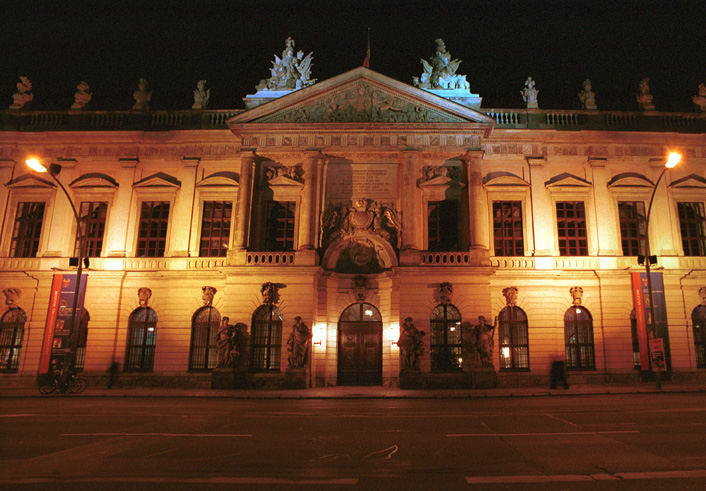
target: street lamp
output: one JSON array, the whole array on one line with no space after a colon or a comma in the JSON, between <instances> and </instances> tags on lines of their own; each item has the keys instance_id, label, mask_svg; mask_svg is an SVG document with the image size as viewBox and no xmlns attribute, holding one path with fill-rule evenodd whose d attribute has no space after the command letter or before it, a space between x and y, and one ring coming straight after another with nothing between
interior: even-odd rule
<instances>
[{"instance_id":1,"label":"street lamp","mask_svg":"<svg viewBox=\"0 0 706 491\"><path fill-rule=\"evenodd\" d=\"M78 244L78 254L79 252L74 295L71 316L71 327L69 333L69 350L65 353L62 365L62 387L67 387L68 383L69 369L73 368L75 361L80 325L77 312L77 307L80 290L81 278L83 262L83 235L81 229L80 218L72 199L65 187L57 177L62 168L59 164L51 163L48 168L36 158L29 158L25 162L28 167L36 172L43 173L48 173L61 189L66 197L71 207L76 223L76 240Z\"/></svg>"},{"instance_id":2,"label":"street lamp","mask_svg":"<svg viewBox=\"0 0 706 491\"><path fill-rule=\"evenodd\" d=\"M650 274L651 253L650 249L649 232L649 227L652 205L657 188L667 169L675 167L681 160L682 156L676 152L671 152L668 157L660 174L653 188L648 206L646 218L645 262L644 260L647 283L650 312L650 332L653 338L656 338L656 330L652 286ZM649 346L649 338L647 343L648 351L648 356L650 359L650 370L655 374L656 389L661 391L661 371L655 371L651 357L651 350Z\"/></svg>"}]
</instances>

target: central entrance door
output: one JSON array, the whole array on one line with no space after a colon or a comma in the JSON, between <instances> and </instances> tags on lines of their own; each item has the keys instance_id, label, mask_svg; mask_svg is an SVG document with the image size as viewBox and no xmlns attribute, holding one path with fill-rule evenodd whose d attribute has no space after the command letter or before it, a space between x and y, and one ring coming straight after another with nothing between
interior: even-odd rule
<instances>
[{"instance_id":1,"label":"central entrance door","mask_svg":"<svg viewBox=\"0 0 706 491\"><path fill-rule=\"evenodd\" d=\"M350 306L341 314L338 332L338 385L382 385L382 323L380 313L373 305L365 303L358 303Z\"/></svg>"}]
</instances>

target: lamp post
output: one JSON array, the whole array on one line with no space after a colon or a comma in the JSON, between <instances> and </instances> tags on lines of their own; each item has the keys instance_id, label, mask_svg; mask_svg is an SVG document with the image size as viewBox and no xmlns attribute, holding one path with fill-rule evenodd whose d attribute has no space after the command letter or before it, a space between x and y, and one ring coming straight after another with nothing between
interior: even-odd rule
<instances>
[{"instance_id":1,"label":"lamp post","mask_svg":"<svg viewBox=\"0 0 706 491\"><path fill-rule=\"evenodd\" d=\"M650 312L650 333L653 339L657 337L655 322L654 305L652 287L650 272L651 254L649 236L649 227L652 205L657 188L667 169L675 167L680 161L682 157L680 153L671 152L668 157L660 174L653 188L648 206L646 218L645 262L645 268L648 291L649 306ZM648 338L648 357L650 360L650 370L655 374L656 390L662 390L661 379L661 371L655 371L651 357L651 350L649 344L649 335Z\"/></svg>"},{"instance_id":2,"label":"lamp post","mask_svg":"<svg viewBox=\"0 0 706 491\"><path fill-rule=\"evenodd\" d=\"M78 300L80 292L81 277L83 262L83 235L81 229L80 218L74 203L71 197L63 184L57 177L61 170L61 166L55 163L51 163L48 168L36 158L29 158L25 162L28 167L37 172L42 173L48 173L57 184L63 192L71 207L76 223L76 240L78 244L78 252L79 254L74 295L71 313L71 327L69 333L69 349L65 353L62 365L62 387L68 387L68 382L69 370L73 368L75 361L80 325L80 321L77 311Z\"/></svg>"}]
</instances>

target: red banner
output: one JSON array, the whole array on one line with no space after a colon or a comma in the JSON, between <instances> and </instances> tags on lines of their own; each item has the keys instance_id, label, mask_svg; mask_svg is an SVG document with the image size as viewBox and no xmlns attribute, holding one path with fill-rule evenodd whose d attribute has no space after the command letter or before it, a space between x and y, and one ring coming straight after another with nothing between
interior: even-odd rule
<instances>
[{"instance_id":1,"label":"red banner","mask_svg":"<svg viewBox=\"0 0 706 491\"><path fill-rule=\"evenodd\" d=\"M641 279L641 273L637 272L631 273L632 287L632 291L635 311L640 357L640 366L643 371L650 370L649 357L645 307L643 299L643 289Z\"/></svg>"}]
</instances>

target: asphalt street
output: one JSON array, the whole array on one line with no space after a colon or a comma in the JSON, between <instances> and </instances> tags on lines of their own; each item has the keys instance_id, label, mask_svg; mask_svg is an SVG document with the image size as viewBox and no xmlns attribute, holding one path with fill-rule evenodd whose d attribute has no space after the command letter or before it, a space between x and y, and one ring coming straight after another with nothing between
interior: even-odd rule
<instances>
[{"instance_id":1,"label":"asphalt street","mask_svg":"<svg viewBox=\"0 0 706 491\"><path fill-rule=\"evenodd\" d=\"M0 400L0 486L4 489L226 489L238 488L271 489L315 488L336 489L633 489L706 489L706 393L595 395L550 398L436 399L239 400L212 398L84 397L9 398Z\"/></svg>"}]
</instances>

